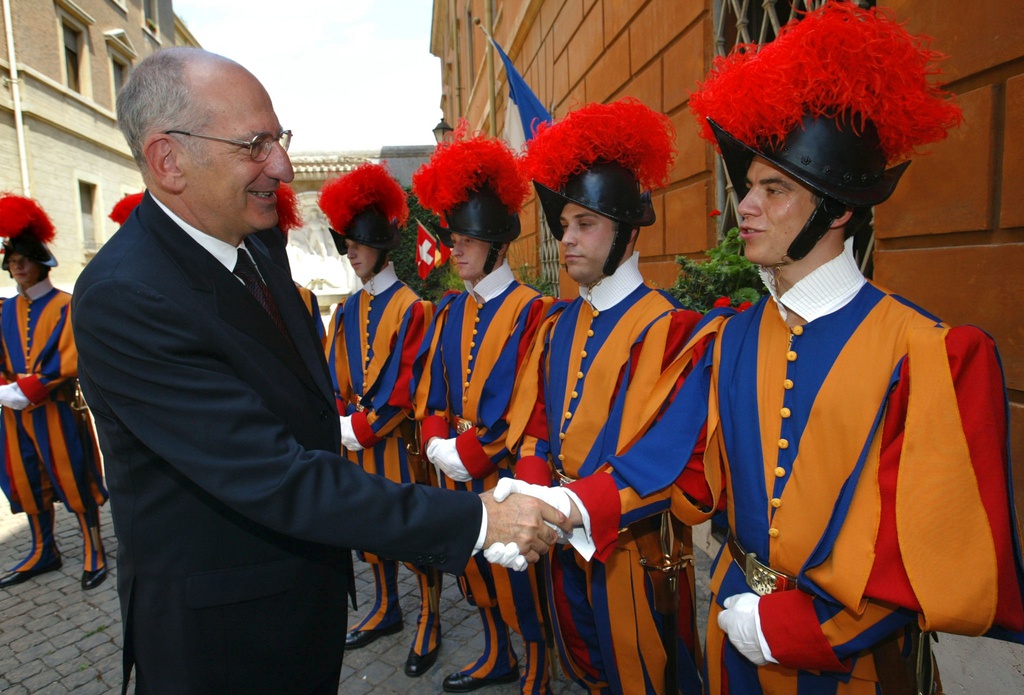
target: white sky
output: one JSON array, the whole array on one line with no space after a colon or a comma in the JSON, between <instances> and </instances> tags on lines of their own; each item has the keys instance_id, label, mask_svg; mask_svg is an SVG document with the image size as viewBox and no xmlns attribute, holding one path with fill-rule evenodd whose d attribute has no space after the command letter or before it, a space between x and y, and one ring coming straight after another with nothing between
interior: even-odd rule
<instances>
[{"instance_id":1,"label":"white sky","mask_svg":"<svg viewBox=\"0 0 1024 695\"><path fill-rule=\"evenodd\" d=\"M418 145L435 143L431 130L441 118L440 99L441 89L440 60L428 52L432 9L431 0L283 0L173 0L174 10L204 48L237 61L254 74L267 88L283 126L294 131L291 152L370 150L385 145Z\"/></svg>"}]
</instances>

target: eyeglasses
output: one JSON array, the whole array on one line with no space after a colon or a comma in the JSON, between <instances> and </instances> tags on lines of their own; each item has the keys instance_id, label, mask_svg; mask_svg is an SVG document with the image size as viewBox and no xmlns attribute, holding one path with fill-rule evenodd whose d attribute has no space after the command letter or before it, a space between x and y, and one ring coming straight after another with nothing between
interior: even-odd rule
<instances>
[{"instance_id":1,"label":"eyeglasses","mask_svg":"<svg viewBox=\"0 0 1024 695\"><path fill-rule=\"evenodd\" d=\"M266 132L258 134L249 141L239 140L194 133L178 130L164 131L164 134L175 134L229 143L244 148L248 148L251 160L255 162L265 161L269 156L275 142L279 143L284 150L288 150L292 136L292 131L284 130L276 136Z\"/></svg>"}]
</instances>

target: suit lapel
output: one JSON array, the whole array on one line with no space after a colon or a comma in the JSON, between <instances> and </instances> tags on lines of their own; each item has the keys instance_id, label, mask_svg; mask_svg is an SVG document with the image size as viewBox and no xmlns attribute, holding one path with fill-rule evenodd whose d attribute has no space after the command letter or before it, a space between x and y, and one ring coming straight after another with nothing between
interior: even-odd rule
<instances>
[{"instance_id":1,"label":"suit lapel","mask_svg":"<svg viewBox=\"0 0 1024 695\"><path fill-rule=\"evenodd\" d=\"M265 247L260 243L248 243L259 269L279 306L280 311L294 341L282 334L272 319L232 273L199 245L159 208L147 193L138 211L142 225L152 233L195 291L210 294L220 318L241 332L255 339L293 372L305 386L333 403L334 399L324 365L322 353L317 361L319 341L311 337L309 323L295 310L306 312L290 278L269 260Z\"/></svg>"},{"instance_id":2,"label":"suit lapel","mask_svg":"<svg viewBox=\"0 0 1024 695\"><path fill-rule=\"evenodd\" d=\"M313 319L301 298L290 275L281 267L272 260L266 248L256 239L250 237L246 244L254 253L254 257L268 287L277 302L279 311L294 343L294 352L301 359L307 374L311 375L325 399L334 402L334 394L326 364L323 346L311 323Z\"/></svg>"}]
</instances>

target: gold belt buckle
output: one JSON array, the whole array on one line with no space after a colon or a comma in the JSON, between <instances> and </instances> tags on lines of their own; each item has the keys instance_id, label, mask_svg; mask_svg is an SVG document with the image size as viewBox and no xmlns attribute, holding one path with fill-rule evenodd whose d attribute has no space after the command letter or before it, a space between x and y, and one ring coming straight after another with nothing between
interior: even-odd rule
<instances>
[{"instance_id":1,"label":"gold belt buckle","mask_svg":"<svg viewBox=\"0 0 1024 695\"><path fill-rule=\"evenodd\" d=\"M753 591L761 596L788 589L789 578L776 572L756 560L756 556L752 553L748 553L745 557L745 573L748 584Z\"/></svg>"},{"instance_id":2,"label":"gold belt buckle","mask_svg":"<svg viewBox=\"0 0 1024 695\"><path fill-rule=\"evenodd\" d=\"M474 428L474 423L468 420L461 418L456 418L455 428L456 432L460 435Z\"/></svg>"},{"instance_id":3,"label":"gold belt buckle","mask_svg":"<svg viewBox=\"0 0 1024 695\"><path fill-rule=\"evenodd\" d=\"M358 412L365 412L365 407L361 403L362 396L356 396L354 399L354 406Z\"/></svg>"}]
</instances>

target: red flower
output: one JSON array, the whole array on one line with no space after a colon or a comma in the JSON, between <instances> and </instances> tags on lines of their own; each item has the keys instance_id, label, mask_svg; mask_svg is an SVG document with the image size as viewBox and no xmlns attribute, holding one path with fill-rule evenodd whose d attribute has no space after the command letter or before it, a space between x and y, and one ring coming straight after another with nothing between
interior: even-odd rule
<instances>
[{"instance_id":1,"label":"red flower","mask_svg":"<svg viewBox=\"0 0 1024 695\"><path fill-rule=\"evenodd\" d=\"M722 214L720 210L716 209L714 209L710 212L709 217L714 218L719 216Z\"/></svg>"},{"instance_id":2,"label":"red flower","mask_svg":"<svg viewBox=\"0 0 1024 695\"><path fill-rule=\"evenodd\" d=\"M740 312L744 311L748 309L753 305L750 301L743 301L736 309Z\"/></svg>"},{"instance_id":3,"label":"red flower","mask_svg":"<svg viewBox=\"0 0 1024 695\"><path fill-rule=\"evenodd\" d=\"M719 308L728 307L732 304L730 298L726 296L722 296L716 300L713 305L714 308Z\"/></svg>"}]
</instances>

